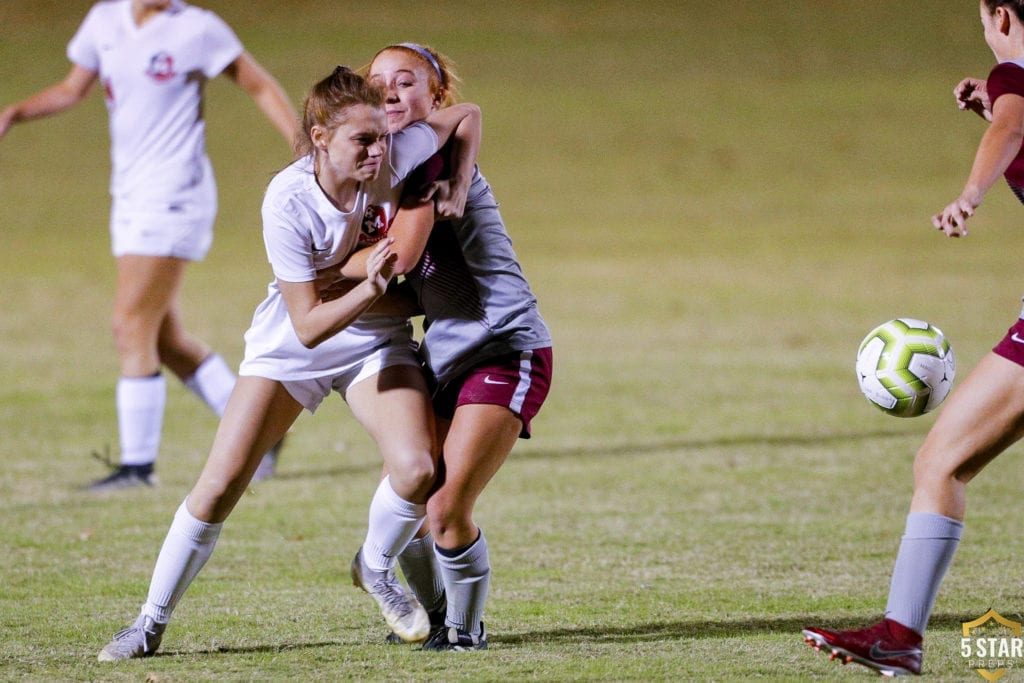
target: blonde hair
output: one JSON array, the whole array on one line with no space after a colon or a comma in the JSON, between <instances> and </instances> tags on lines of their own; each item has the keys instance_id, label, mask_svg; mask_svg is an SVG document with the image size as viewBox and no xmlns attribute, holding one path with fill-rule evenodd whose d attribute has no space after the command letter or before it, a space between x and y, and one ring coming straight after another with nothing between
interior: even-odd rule
<instances>
[{"instance_id":1,"label":"blonde hair","mask_svg":"<svg viewBox=\"0 0 1024 683\"><path fill-rule=\"evenodd\" d=\"M311 133L312 128L317 125L332 132L346 120L348 109L354 105L363 104L373 107L383 107L385 98L383 90L367 81L360 75L345 66L337 66L331 75L314 84L303 105L302 128L296 138L295 151L300 156L310 153L313 148Z\"/></svg>"},{"instance_id":2,"label":"blonde hair","mask_svg":"<svg viewBox=\"0 0 1024 683\"><path fill-rule=\"evenodd\" d=\"M460 85L462 81L456 71L454 62L450 58L428 46L408 42L389 45L377 52L369 64L359 69L359 73L366 77L369 73L372 63L383 53L392 50L400 50L412 55L423 64L428 74L429 88L432 95L440 108L448 107L461 101Z\"/></svg>"}]
</instances>

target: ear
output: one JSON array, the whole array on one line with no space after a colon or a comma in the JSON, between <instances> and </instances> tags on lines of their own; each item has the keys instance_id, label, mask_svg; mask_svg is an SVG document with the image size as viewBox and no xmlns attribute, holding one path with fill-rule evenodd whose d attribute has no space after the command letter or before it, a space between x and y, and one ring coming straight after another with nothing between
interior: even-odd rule
<instances>
[{"instance_id":1,"label":"ear","mask_svg":"<svg viewBox=\"0 0 1024 683\"><path fill-rule=\"evenodd\" d=\"M319 125L314 125L310 130L310 138L313 144L314 149L321 151L325 151L330 139L328 132L325 128Z\"/></svg>"},{"instance_id":2,"label":"ear","mask_svg":"<svg viewBox=\"0 0 1024 683\"><path fill-rule=\"evenodd\" d=\"M995 24L1001 34L1008 35L1010 31L1012 23L1013 15L1009 9L1004 5L997 7L994 14Z\"/></svg>"},{"instance_id":3,"label":"ear","mask_svg":"<svg viewBox=\"0 0 1024 683\"><path fill-rule=\"evenodd\" d=\"M433 95L433 105L435 109L439 109L443 107L444 101L447 95L447 88L441 86Z\"/></svg>"}]
</instances>

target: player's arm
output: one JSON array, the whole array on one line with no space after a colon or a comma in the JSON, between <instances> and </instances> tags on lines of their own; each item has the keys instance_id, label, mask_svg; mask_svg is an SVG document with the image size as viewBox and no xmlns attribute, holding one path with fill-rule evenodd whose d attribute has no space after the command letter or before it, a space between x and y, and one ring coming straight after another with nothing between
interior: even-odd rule
<instances>
[{"instance_id":1,"label":"player's arm","mask_svg":"<svg viewBox=\"0 0 1024 683\"><path fill-rule=\"evenodd\" d=\"M13 124L50 116L64 111L78 104L88 96L98 79L97 73L75 64L63 80L30 96L23 100L0 110L0 139L4 136Z\"/></svg>"},{"instance_id":2,"label":"player's arm","mask_svg":"<svg viewBox=\"0 0 1024 683\"><path fill-rule=\"evenodd\" d=\"M397 256L394 269L394 275L403 275L409 272L418 262L422 255L434 223L434 204L432 200L425 201L410 199L398 211L387 234L394 240L392 250ZM353 280L360 279L365 276L367 257L373 248L367 247L352 253L340 268L342 278Z\"/></svg>"},{"instance_id":3,"label":"player's arm","mask_svg":"<svg viewBox=\"0 0 1024 683\"><path fill-rule=\"evenodd\" d=\"M1007 93L998 98L992 106L992 121L982 138L968 179L959 197L948 205L940 214L932 217L932 224L948 236L957 237L967 234L966 223L980 204L985 194L1005 171L1020 151L1024 138L1024 96Z\"/></svg>"},{"instance_id":4,"label":"player's arm","mask_svg":"<svg viewBox=\"0 0 1024 683\"><path fill-rule=\"evenodd\" d=\"M435 205L436 212L443 218L458 218L463 214L482 138L482 115L479 106L469 103L460 103L445 108L433 111L425 120L436 132L443 145L450 137L452 145L451 175L443 194L438 197L433 197L441 185L435 181L429 185L423 199L434 198L438 200Z\"/></svg>"},{"instance_id":5,"label":"player's arm","mask_svg":"<svg viewBox=\"0 0 1024 683\"><path fill-rule=\"evenodd\" d=\"M457 126L452 136L449 147L449 166L452 170L448 179L436 180L428 186L421 198L426 199L433 198L437 219L457 219L462 217L473 176L481 143L482 131L482 122L480 116L464 118Z\"/></svg>"},{"instance_id":6,"label":"player's arm","mask_svg":"<svg viewBox=\"0 0 1024 683\"><path fill-rule=\"evenodd\" d=\"M247 52L243 52L224 70L224 74L249 94L271 123L278 129L288 142L290 146L294 144L298 126L297 114L286 93L274 77L268 72Z\"/></svg>"},{"instance_id":7,"label":"player's arm","mask_svg":"<svg viewBox=\"0 0 1024 683\"><path fill-rule=\"evenodd\" d=\"M389 284L384 294L367 310L370 313L407 318L423 314L420 307L415 293L406 281L399 282L393 279ZM357 286L360 282L352 280L335 280L328 285L319 289L322 302L326 302L343 296ZM318 274L318 283L321 275Z\"/></svg>"},{"instance_id":8,"label":"player's arm","mask_svg":"<svg viewBox=\"0 0 1024 683\"><path fill-rule=\"evenodd\" d=\"M359 318L384 292L391 277L396 256L390 251L391 239L384 239L373 247L367 259L363 279L346 293L338 298L327 301L322 300L315 281L295 282L277 281L293 327L301 343L308 348L313 348L336 334Z\"/></svg>"}]
</instances>

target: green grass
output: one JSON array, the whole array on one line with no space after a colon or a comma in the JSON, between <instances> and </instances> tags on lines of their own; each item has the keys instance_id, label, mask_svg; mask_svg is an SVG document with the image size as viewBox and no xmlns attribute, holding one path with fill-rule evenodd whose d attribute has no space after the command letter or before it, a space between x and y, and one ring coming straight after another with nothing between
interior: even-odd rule
<instances>
[{"instance_id":1,"label":"green grass","mask_svg":"<svg viewBox=\"0 0 1024 683\"><path fill-rule=\"evenodd\" d=\"M344 3L208 0L295 98L337 63L360 65L385 43L414 39L448 52L461 65L465 95L485 109L482 160L556 340L556 381L530 441L522 442L479 503L477 516L490 541L495 577L486 615L492 649L472 656L435 656L380 644L384 630L370 600L347 582L347 562L360 543L380 461L372 446L337 398L295 427L277 478L253 489L230 518L214 557L181 603L158 658L112 666L95 663L96 651L137 613L166 527L202 463L217 423L182 387L171 387L157 490L96 498L75 488L102 473L88 453L116 442L113 396L117 365L107 325L114 281L107 236L105 111L98 97L60 118L17 127L0 144L0 378L0 680L743 680L866 679L866 669L837 667L799 642L805 623L860 625L880 615L911 489L910 460L934 417L898 421L870 408L857 390L852 365L862 335L888 318L912 315L938 324L952 341L963 374L990 348L1019 312L1021 207L999 186L981 208L967 240L940 239L927 220L959 191L983 125L955 110L950 89L964 75L984 76L991 62L971 3L812 2L722 3L705 2ZM217 238L208 260L191 268L183 297L189 326L237 364L244 330L270 276L260 237L258 206L265 183L286 161L286 150L244 95L219 80L209 87L210 149L222 193ZM1014 520L1024 478L1016 446L971 485L967 533L937 603L926 643L925 672L937 680L977 679L958 655L960 623L993 608L1019 621L1024 600L1017 568L1024 545ZM64 47L90 2L27 1L0 3L0 102L10 102L64 75Z\"/></svg>"}]
</instances>

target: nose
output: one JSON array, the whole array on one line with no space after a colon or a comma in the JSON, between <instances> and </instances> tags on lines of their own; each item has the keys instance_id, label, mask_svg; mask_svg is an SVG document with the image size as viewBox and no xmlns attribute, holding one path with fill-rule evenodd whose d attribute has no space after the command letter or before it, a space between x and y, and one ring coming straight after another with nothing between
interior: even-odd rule
<instances>
[{"instance_id":1,"label":"nose","mask_svg":"<svg viewBox=\"0 0 1024 683\"><path fill-rule=\"evenodd\" d=\"M397 91L393 83L389 83L386 87L385 91L386 101L389 103L397 103L399 100L398 96Z\"/></svg>"},{"instance_id":2,"label":"nose","mask_svg":"<svg viewBox=\"0 0 1024 683\"><path fill-rule=\"evenodd\" d=\"M368 155L372 157L378 157L383 156L386 148L386 141L382 138L373 143L368 149Z\"/></svg>"}]
</instances>

